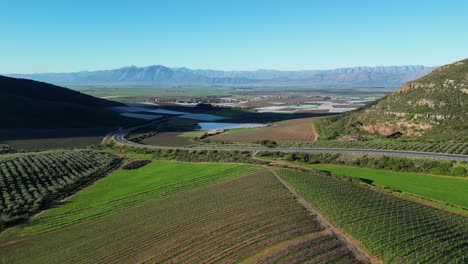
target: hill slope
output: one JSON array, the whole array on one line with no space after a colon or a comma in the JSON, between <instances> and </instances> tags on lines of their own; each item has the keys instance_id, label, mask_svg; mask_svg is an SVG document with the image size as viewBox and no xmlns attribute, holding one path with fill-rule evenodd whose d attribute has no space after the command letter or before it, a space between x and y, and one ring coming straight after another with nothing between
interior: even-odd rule
<instances>
[{"instance_id":1,"label":"hill slope","mask_svg":"<svg viewBox=\"0 0 468 264\"><path fill-rule=\"evenodd\" d=\"M417 137L430 141L468 141L468 59L440 67L424 77L407 83L394 93L385 97L374 103L361 108L355 111L323 120L317 124L322 134L322 138L338 138L344 135L354 135L358 137L387 136L400 136Z\"/></svg>"},{"instance_id":2,"label":"hill slope","mask_svg":"<svg viewBox=\"0 0 468 264\"><path fill-rule=\"evenodd\" d=\"M119 106L122 104L89 96L69 89L45 83L24 79L17 79L8 77L0 76L0 117L2 121L0 124L0 128L67 128L90 127L101 127L117 125L124 120L120 116L105 108Z\"/></svg>"},{"instance_id":3,"label":"hill slope","mask_svg":"<svg viewBox=\"0 0 468 264\"><path fill-rule=\"evenodd\" d=\"M159 65L144 67L133 66L110 70L96 71L86 71L69 73L12 74L8 76L32 79L58 84L79 85L89 84L100 85L116 85L121 84L162 86L175 85L234 85L238 84L261 85L306 85L315 84L338 85L389 86L398 86L410 80L416 79L432 71L433 67L417 66L390 66L345 68L329 70L278 71L274 70L236 71L202 70L183 68L170 68Z\"/></svg>"}]
</instances>

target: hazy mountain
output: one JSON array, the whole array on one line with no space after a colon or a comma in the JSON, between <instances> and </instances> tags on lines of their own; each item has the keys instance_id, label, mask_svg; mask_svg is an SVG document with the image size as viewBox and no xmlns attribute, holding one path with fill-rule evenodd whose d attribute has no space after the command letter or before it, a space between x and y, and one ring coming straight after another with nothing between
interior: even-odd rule
<instances>
[{"instance_id":1,"label":"hazy mountain","mask_svg":"<svg viewBox=\"0 0 468 264\"><path fill-rule=\"evenodd\" d=\"M65 88L37 81L0 76L0 120L0 128L67 128L90 127L103 127L117 125L121 125L124 120L117 114L106 108L110 107L123 105L119 103L97 98L87 95Z\"/></svg>"},{"instance_id":2,"label":"hazy mountain","mask_svg":"<svg viewBox=\"0 0 468 264\"><path fill-rule=\"evenodd\" d=\"M390 66L345 68L330 70L281 71L273 70L240 71L194 70L187 68L170 68L159 65L144 67L131 66L112 70L94 71L86 71L70 73L49 73L27 74L11 74L7 76L32 79L58 84L74 85L117 85L121 84L165 86L178 85L274 85L278 84L295 85L327 84L377 86L398 86L406 82L423 76L435 68L422 66Z\"/></svg>"},{"instance_id":3,"label":"hazy mountain","mask_svg":"<svg viewBox=\"0 0 468 264\"><path fill-rule=\"evenodd\" d=\"M362 135L390 135L423 136L424 139L434 141L468 141L468 58L458 62L440 67L429 74L417 80L408 82L397 91L374 103L354 111L330 118L321 123L322 132L328 130L331 137L338 137L351 134Z\"/></svg>"}]
</instances>

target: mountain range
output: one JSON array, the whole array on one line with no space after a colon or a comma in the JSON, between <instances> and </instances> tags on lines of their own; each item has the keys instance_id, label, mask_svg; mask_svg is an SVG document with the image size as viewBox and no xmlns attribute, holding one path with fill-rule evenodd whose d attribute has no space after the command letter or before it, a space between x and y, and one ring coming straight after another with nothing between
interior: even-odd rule
<instances>
[{"instance_id":1,"label":"mountain range","mask_svg":"<svg viewBox=\"0 0 468 264\"><path fill-rule=\"evenodd\" d=\"M145 67L130 66L112 70L86 71L65 73L6 74L9 77L23 78L63 85L137 85L160 86L189 85L276 85L330 85L353 86L374 86L397 87L409 81L422 77L436 68L417 65L415 66L388 66L344 68L329 70L313 70L291 71L268 70L242 71L228 71L191 69L183 67L179 68L171 68L160 65L154 65Z\"/></svg>"}]
</instances>

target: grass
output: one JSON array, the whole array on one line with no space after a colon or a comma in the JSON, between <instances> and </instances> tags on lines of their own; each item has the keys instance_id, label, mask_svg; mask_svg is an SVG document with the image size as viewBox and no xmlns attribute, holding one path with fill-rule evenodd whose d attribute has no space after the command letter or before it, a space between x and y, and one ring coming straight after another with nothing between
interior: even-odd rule
<instances>
[{"instance_id":1,"label":"grass","mask_svg":"<svg viewBox=\"0 0 468 264\"><path fill-rule=\"evenodd\" d=\"M185 132L178 135L176 136L180 137L195 138L199 137L198 138L205 134L205 131L188 131L190 132Z\"/></svg>"},{"instance_id":2,"label":"grass","mask_svg":"<svg viewBox=\"0 0 468 264\"><path fill-rule=\"evenodd\" d=\"M206 96L219 96L228 95L233 89L229 87L158 87L118 86L109 87L103 86L73 86L68 88L70 88L86 94L98 97L108 97L112 100L122 100L130 98L153 98L157 97L162 98L187 97Z\"/></svg>"},{"instance_id":3,"label":"grass","mask_svg":"<svg viewBox=\"0 0 468 264\"><path fill-rule=\"evenodd\" d=\"M165 197L180 192L197 188L259 170L259 167L245 165L220 163L212 164L199 164L153 161L152 163L134 170L119 170L106 177L67 200L62 204L35 217L27 224L12 229L2 236L21 236L35 234L58 229L100 216L148 201Z\"/></svg>"},{"instance_id":4,"label":"grass","mask_svg":"<svg viewBox=\"0 0 468 264\"><path fill-rule=\"evenodd\" d=\"M371 180L377 185L415 194L429 198L447 202L466 207L468 207L468 179L452 177L439 176L428 174L417 173L397 172L392 171L353 167L340 165L330 165L317 164L313 165L307 165L318 170L328 171L334 174Z\"/></svg>"},{"instance_id":5,"label":"grass","mask_svg":"<svg viewBox=\"0 0 468 264\"><path fill-rule=\"evenodd\" d=\"M330 262L343 257L353 259L344 246L339 244L332 248L328 247L321 249L323 238L337 239L331 235L323 235L322 228L291 196L281 184L268 172L265 171L199 189L190 191L159 200L155 200L67 228L0 245L1 261L5 263L121 263L238 263L260 253L267 258L271 255L275 258L286 256L290 258L300 258L302 250L314 250L314 254L304 256L309 260L320 260ZM276 246L288 244L287 252Z\"/></svg>"}]
</instances>

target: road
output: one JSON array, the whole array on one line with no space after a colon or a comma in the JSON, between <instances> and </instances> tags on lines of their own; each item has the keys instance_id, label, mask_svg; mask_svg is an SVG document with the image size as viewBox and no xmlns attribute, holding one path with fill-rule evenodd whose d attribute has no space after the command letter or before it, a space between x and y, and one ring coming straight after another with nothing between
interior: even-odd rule
<instances>
[{"instance_id":1,"label":"road","mask_svg":"<svg viewBox=\"0 0 468 264\"><path fill-rule=\"evenodd\" d=\"M144 125L120 131L115 133L112 138L119 143L124 145L152 149L168 149L191 150L208 150L231 151L251 151L256 152L260 151L279 152L295 152L318 153L346 153L365 154L386 155L390 156L413 157L427 158L451 160L468 161L468 155L460 155L439 153L421 152L390 150L360 149L329 148L277 148L255 147L175 147L163 146L145 145L129 141L124 137L132 131L148 125L149 124Z\"/></svg>"}]
</instances>

